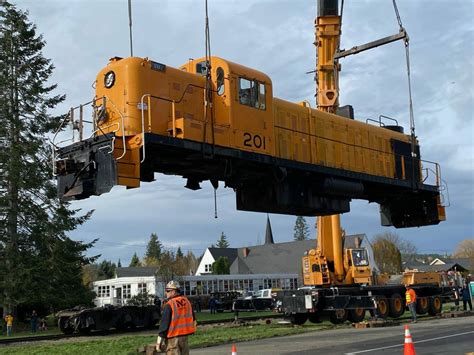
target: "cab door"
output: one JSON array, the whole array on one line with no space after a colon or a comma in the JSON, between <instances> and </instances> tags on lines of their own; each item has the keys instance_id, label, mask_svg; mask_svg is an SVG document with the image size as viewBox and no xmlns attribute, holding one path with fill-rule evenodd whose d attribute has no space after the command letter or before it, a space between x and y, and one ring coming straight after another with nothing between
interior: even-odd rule
<instances>
[{"instance_id":1,"label":"cab door","mask_svg":"<svg viewBox=\"0 0 474 355\"><path fill-rule=\"evenodd\" d=\"M234 73L232 76L231 83L233 87L231 122L233 130L233 140L234 146L240 149L263 154L273 154L273 130L272 95L271 84L267 83L262 80L254 79Z\"/></svg>"}]
</instances>

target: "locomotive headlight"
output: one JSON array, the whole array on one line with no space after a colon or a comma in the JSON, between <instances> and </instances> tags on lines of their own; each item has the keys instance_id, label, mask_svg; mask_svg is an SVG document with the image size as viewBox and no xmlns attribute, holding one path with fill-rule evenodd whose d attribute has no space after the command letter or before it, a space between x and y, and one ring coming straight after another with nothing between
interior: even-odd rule
<instances>
[{"instance_id":1,"label":"locomotive headlight","mask_svg":"<svg viewBox=\"0 0 474 355\"><path fill-rule=\"evenodd\" d=\"M106 73L104 77L104 85L106 88L110 88L114 85L115 79L115 73L112 71L110 71Z\"/></svg>"}]
</instances>

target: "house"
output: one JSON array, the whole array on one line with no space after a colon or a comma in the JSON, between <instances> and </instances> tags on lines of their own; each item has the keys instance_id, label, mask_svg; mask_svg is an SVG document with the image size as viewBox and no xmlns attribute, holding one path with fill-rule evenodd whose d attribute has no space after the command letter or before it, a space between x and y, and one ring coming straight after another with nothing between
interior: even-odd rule
<instances>
[{"instance_id":1,"label":"house","mask_svg":"<svg viewBox=\"0 0 474 355\"><path fill-rule=\"evenodd\" d=\"M97 281L93 283L93 290L96 294L96 298L94 300L95 306L102 306L107 304L120 305L126 304L128 299L141 293L156 294L158 289L155 274L157 268L151 267L125 267L123 268L117 268L116 273L114 278L105 280Z\"/></svg>"},{"instance_id":2,"label":"house","mask_svg":"<svg viewBox=\"0 0 474 355\"><path fill-rule=\"evenodd\" d=\"M474 271L474 259L472 258L437 258L431 262L430 265L450 265L450 267L454 267L456 266L460 267L465 271ZM457 271L461 271L459 268Z\"/></svg>"},{"instance_id":3,"label":"house","mask_svg":"<svg viewBox=\"0 0 474 355\"><path fill-rule=\"evenodd\" d=\"M212 264L221 257L227 257L231 265L237 257L237 248L207 248L196 271L196 275L205 275L212 274Z\"/></svg>"}]
</instances>

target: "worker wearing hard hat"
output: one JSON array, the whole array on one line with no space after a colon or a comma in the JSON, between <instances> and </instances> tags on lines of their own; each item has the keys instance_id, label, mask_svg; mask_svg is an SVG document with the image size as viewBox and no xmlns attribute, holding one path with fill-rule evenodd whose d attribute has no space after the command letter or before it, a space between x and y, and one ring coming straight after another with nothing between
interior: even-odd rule
<instances>
[{"instance_id":1,"label":"worker wearing hard hat","mask_svg":"<svg viewBox=\"0 0 474 355\"><path fill-rule=\"evenodd\" d=\"M195 317L190 301L184 296L180 295L180 286L178 282L174 281L170 281L165 288L167 301L163 308L162 317L158 331L158 337L156 347L158 351L162 351L168 354L189 354L188 335L195 333L196 329Z\"/></svg>"},{"instance_id":2,"label":"worker wearing hard hat","mask_svg":"<svg viewBox=\"0 0 474 355\"><path fill-rule=\"evenodd\" d=\"M417 322L416 311L416 294L415 292L409 284L405 285L406 289L406 294L405 292L406 299L406 303L412 315L412 322L416 323Z\"/></svg>"}]
</instances>

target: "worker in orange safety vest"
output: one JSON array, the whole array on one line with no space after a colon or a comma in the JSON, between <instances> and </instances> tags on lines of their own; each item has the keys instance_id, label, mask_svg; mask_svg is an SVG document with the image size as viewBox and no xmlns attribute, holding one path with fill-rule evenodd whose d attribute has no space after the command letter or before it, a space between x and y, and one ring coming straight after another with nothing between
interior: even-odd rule
<instances>
[{"instance_id":1,"label":"worker in orange safety vest","mask_svg":"<svg viewBox=\"0 0 474 355\"><path fill-rule=\"evenodd\" d=\"M410 285L405 285L406 289L405 298L406 296L406 303L412 315L412 322L416 323L417 322L416 311L416 294L414 290L412 289Z\"/></svg>"},{"instance_id":2,"label":"worker in orange safety vest","mask_svg":"<svg viewBox=\"0 0 474 355\"><path fill-rule=\"evenodd\" d=\"M170 281L165 287L167 302L163 307L162 318L159 326L157 343L156 347L158 351L165 351L167 355L189 354L188 335L195 333L196 327L195 317L190 301L184 296L180 295L180 286L178 282L174 281Z\"/></svg>"}]
</instances>

